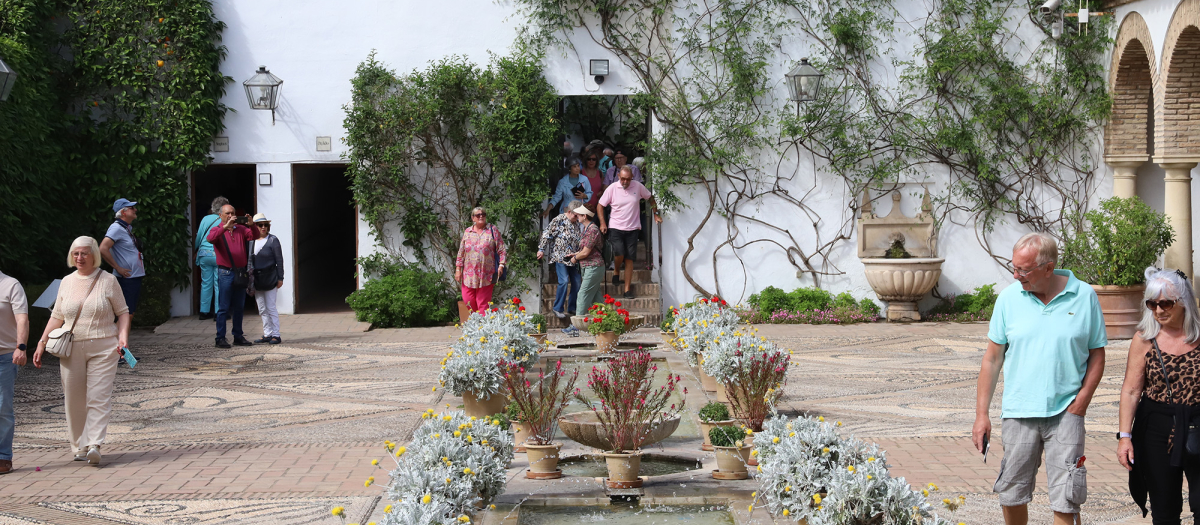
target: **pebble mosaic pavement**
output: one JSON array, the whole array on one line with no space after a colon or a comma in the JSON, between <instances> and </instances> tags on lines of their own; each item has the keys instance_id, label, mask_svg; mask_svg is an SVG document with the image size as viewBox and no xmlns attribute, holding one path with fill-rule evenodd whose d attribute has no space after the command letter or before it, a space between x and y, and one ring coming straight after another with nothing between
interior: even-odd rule
<instances>
[{"instance_id":1,"label":"pebble mosaic pavement","mask_svg":"<svg viewBox=\"0 0 1200 525\"><path fill-rule=\"evenodd\" d=\"M339 313L320 316L285 316L283 345L219 350L208 344L207 323L177 318L155 332L136 332L130 343L141 360L136 370L120 369L102 469L70 461L57 366L22 369L17 386L16 472L0 477L0 525L53 524L337 524L381 519L383 488L362 485L368 475L386 481L386 473L368 462L382 457L382 440L406 441L424 409L462 402L430 391L453 328L363 331ZM986 341L984 324L855 325L847 326L767 325L759 332L796 351L782 412L820 415L843 423L846 432L881 443L895 474L916 484L938 483L943 497L965 494L968 502L952 519L974 524L1002 523L990 486L998 471L999 449L986 466L970 444L976 374ZM1088 414L1089 499L1083 510L1084 523L1145 523L1125 492L1125 471L1114 461L1117 400L1128 342L1115 342L1109 347L1105 378ZM1043 474L1031 510L1031 523L1049 523ZM520 499L531 484L520 479L523 466L513 462L509 499ZM335 504L346 507L346 520L328 514ZM658 333L645 331L633 337L656 342ZM770 523L756 511L751 523ZM739 482L738 489L753 490L753 482Z\"/></svg>"}]
</instances>

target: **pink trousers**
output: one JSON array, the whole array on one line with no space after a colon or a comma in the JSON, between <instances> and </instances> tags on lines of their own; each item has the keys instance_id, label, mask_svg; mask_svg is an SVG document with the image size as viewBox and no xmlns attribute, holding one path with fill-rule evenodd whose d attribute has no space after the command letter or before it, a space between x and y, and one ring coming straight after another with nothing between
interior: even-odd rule
<instances>
[{"instance_id":1,"label":"pink trousers","mask_svg":"<svg viewBox=\"0 0 1200 525\"><path fill-rule=\"evenodd\" d=\"M465 284L462 288L462 296L469 309L484 315L492 299L494 284L479 288L468 288Z\"/></svg>"}]
</instances>

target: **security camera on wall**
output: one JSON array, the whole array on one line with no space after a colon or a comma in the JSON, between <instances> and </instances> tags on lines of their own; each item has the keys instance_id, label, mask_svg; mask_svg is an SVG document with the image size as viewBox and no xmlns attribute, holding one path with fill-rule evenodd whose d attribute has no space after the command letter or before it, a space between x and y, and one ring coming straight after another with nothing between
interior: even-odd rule
<instances>
[{"instance_id":1,"label":"security camera on wall","mask_svg":"<svg viewBox=\"0 0 1200 525\"><path fill-rule=\"evenodd\" d=\"M1061 0L1048 0L1040 6L1039 9L1040 14L1044 16L1048 16L1059 8L1061 4Z\"/></svg>"}]
</instances>

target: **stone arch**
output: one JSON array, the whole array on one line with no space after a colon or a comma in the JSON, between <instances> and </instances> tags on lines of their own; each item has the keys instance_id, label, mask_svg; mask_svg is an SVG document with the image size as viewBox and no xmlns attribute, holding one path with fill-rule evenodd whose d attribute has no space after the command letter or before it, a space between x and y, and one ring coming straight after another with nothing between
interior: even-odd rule
<instances>
[{"instance_id":1,"label":"stone arch","mask_svg":"<svg viewBox=\"0 0 1200 525\"><path fill-rule=\"evenodd\" d=\"M1162 66L1160 72L1162 100L1161 125L1157 126L1155 156L1165 158L1191 158L1200 157L1200 26L1200 0L1185 0L1177 6L1170 23L1165 41Z\"/></svg>"},{"instance_id":2,"label":"stone arch","mask_svg":"<svg viewBox=\"0 0 1200 525\"><path fill-rule=\"evenodd\" d=\"M1158 80L1156 72L1154 48L1148 28L1143 18L1136 12L1131 12L1122 21L1117 33L1110 71L1110 89L1113 99L1113 112L1105 132L1105 155L1110 157L1135 155L1145 157L1154 154L1154 91Z\"/></svg>"}]
</instances>

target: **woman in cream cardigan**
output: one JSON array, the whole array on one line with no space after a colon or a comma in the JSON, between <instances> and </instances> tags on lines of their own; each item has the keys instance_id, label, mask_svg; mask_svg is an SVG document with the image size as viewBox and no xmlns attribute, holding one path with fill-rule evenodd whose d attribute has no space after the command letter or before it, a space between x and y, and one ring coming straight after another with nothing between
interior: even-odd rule
<instances>
[{"instance_id":1,"label":"woman in cream cardigan","mask_svg":"<svg viewBox=\"0 0 1200 525\"><path fill-rule=\"evenodd\" d=\"M92 237L81 236L72 243L68 257L68 265L77 269L62 280L50 319L39 341L33 360L35 366L40 368L50 332L65 325L72 327L73 342L71 355L60 361L60 373L65 399L64 406L75 461L87 461L90 465L100 466L100 446L104 441L111 410L111 400L119 356L127 341L130 327L130 316L121 290L114 276L99 269L100 257L99 245Z\"/></svg>"}]
</instances>

